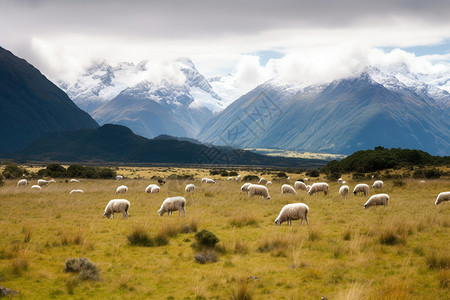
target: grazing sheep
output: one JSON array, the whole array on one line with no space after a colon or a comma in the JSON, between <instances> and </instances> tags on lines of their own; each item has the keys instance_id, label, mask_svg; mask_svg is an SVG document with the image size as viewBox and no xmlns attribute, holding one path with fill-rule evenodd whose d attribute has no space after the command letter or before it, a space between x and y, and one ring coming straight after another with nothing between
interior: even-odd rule
<instances>
[{"instance_id":1,"label":"grazing sheep","mask_svg":"<svg viewBox=\"0 0 450 300\"><path fill-rule=\"evenodd\" d=\"M241 180L241 176L239 174L235 179L236 181L240 181Z\"/></svg>"},{"instance_id":2,"label":"grazing sheep","mask_svg":"<svg viewBox=\"0 0 450 300\"><path fill-rule=\"evenodd\" d=\"M210 183L214 184L217 183L213 180L208 178L202 178L202 182L206 183Z\"/></svg>"},{"instance_id":3,"label":"grazing sheep","mask_svg":"<svg viewBox=\"0 0 450 300\"><path fill-rule=\"evenodd\" d=\"M307 188L307 187L305 183L301 181L296 181L294 184L294 188L297 190L305 190L306 192Z\"/></svg>"},{"instance_id":4,"label":"grazing sheep","mask_svg":"<svg viewBox=\"0 0 450 300\"><path fill-rule=\"evenodd\" d=\"M49 184L49 182L48 181L43 179L39 179L38 181L38 185L40 186L44 186Z\"/></svg>"},{"instance_id":5,"label":"grazing sheep","mask_svg":"<svg viewBox=\"0 0 450 300\"><path fill-rule=\"evenodd\" d=\"M364 208L366 208L372 206L382 205L386 206L388 205L389 197L387 194L378 194L371 196L368 201L364 204Z\"/></svg>"},{"instance_id":6,"label":"grazing sheep","mask_svg":"<svg viewBox=\"0 0 450 300\"><path fill-rule=\"evenodd\" d=\"M306 190L308 193L311 188L311 185L306 185Z\"/></svg>"},{"instance_id":7,"label":"grazing sheep","mask_svg":"<svg viewBox=\"0 0 450 300\"><path fill-rule=\"evenodd\" d=\"M437 205L442 202L445 201L450 201L450 192L444 192L440 193L437 197L436 202L435 200L435 205Z\"/></svg>"},{"instance_id":8,"label":"grazing sheep","mask_svg":"<svg viewBox=\"0 0 450 300\"><path fill-rule=\"evenodd\" d=\"M128 187L124 186L126 185L122 185L120 186L116 189L116 190L115 194L126 193L128 191Z\"/></svg>"},{"instance_id":9,"label":"grazing sheep","mask_svg":"<svg viewBox=\"0 0 450 300\"><path fill-rule=\"evenodd\" d=\"M420 180L419 183L425 183L425 180Z\"/></svg>"},{"instance_id":10,"label":"grazing sheep","mask_svg":"<svg viewBox=\"0 0 450 300\"><path fill-rule=\"evenodd\" d=\"M57 182L53 179L52 179L47 182L51 183L55 183Z\"/></svg>"},{"instance_id":11,"label":"grazing sheep","mask_svg":"<svg viewBox=\"0 0 450 300\"><path fill-rule=\"evenodd\" d=\"M265 185L267 182L268 181L264 178L260 178L259 182L257 183L260 185Z\"/></svg>"},{"instance_id":12,"label":"grazing sheep","mask_svg":"<svg viewBox=\"0 0 450 300\"><path fill-rule=\"evenodd\" d=\"M84 193L84 191L80 189L77 189L70 191L69 194Z\"/></svg>"},{"instance_id":13,"label":"grazing sheep","mask_svg":"<svg viewBox=\"0 0 450 300\"><path fill-rule=\"evenodd\" d=\"M372 186L373 189L379 189L383 188L384 184L383 181L379 180L378 180L374 182Z\"/></svg>"},{"instance_id":14,"label":"grazing sheep","mask_svg":"<svg viewBox=\"0 0 450 300\"><path fill-rule=\"evenodd\" d=\"M116 178L116 180L123 180L123 176L121 175L117 175Z\"/></svg>"},{"instance_id":15,"label":"grazing sheep","mask_svg":"<svg viewBox=\"0 0 450 300\"><path fill-rule=\"evenodd\" d=\"M32 185L31 188L33 190L39 190L40 191L41 190L41 186L37 185Z\"/></svg>"},{"instance_id":16,"label":"grazing sheep","mask_svg":"<svg viewBox=\"0 0 450 300\"><path fill-rule=\"evenodd\" d=\"M29 182L25 179L22 179L18 181L17 186L26 186L28 183Z\"/></svg>"},{"instance_id":17,"label":"grazing sheep","mask_svg":"<svg viewBox=\"0 0 450 300\"><path fill-rule=\"evenodd\" d=\"M339 190L339 194L343 197L341 198L348 198L349 188L347 185L342 185Z\"/></svg>"},{"instance_id":18,"label":"grazing sheep","mask_svg":"<svg viewBox=\"0 0 450 300\"><path fill-rule=\"evenodd\" d=\"M76 183L81 182L81 180L73 179L71 179L70 182L78 182Z\"/></svg>"},{"instance_id":19,"label":"grazing sheep","mask_svg":"<svg viewBox=\"0 0 450 300\"><path fill-rule=\"evenodd\" d=\"M185 192L194 192L195 188L194 184L187 184L185 188Z\"/></svg>"},{"instance_id":20,"label":"grazing sheep","mask_svg":"<svg viewBox=\"0 0 450 300\"><path fill-rule=\"evenodd\" d=\"M314 183L310 188L308 192L308 196L309 194L310 196L318 192L323 191L324 193L324 195L326 195L328 194L329 186L327 183L323 182L318 182L320 183Z\"/></svg>"},{"instance_id":21,"label":"grazing sheep","mask_svg":"<svg viewBox=\"0 0 450 300\"><path fill-rule=\"evenodd\" d=\"M303 181L305 182L310 180L308 178L304 178Z\"/></svg>"},{"instance_id":22,"label":"grazing sheep","mask_svg":"<svg viewBox=\"0 0 450 300\"><path fill-rule=\"evenodd\" d=\"M258 185L252 184L248 187L248 191L249 197L254 197L252 196L258 195L263 197L267 199L270 199L269 191L268 190L265 186L261 185Z\"/></svg>"},{"instance_id":23,"label":"grazing sheep","mask_svg":"<svg viewBox=\"0 0 450 300\"><path fill-rule=\"evenodd\" d=\"M124 199L112 199L114 200L110 200L105 209L105 211L104 216L105 216L109 219L112 214L113 220L115 215L113 214L122 212L123 213L123 217L124 219L128 218L128 214L130 206L130 202L128 200Z\"/></svg>"},{"instance_id":24,"label":"grazing sheep","mask_svg":"<svg viewBox=\"0 0 450 300\"><path fill-rule=\"evenodd\" d=\"M159 193L160 189L161 188L157 185L155 184L151 184L147 186L145 190L145 193Z\"/></svg>"},{"instance_id":25,"label":"grazing sheep","mask_svg":"<svg viewBox=\"0 0 450 300\"><path fill-rule=\"evenodd\" d=\"M272 183L271 181L267 181L266 186L269 185L273 184Z\"/></svg>"},{"instance_id":26,"label":"grazing sheep","mask_svg":"<svg viewBox=\"0 0 450 300\"><path fill-rule=\"evenodd\" d=\"M357 195L359 193L364 193L364 196L368 196L369 192L369 186L366 184L357 184L354 189L353 192L354 195Z\"/></svg>"},{"instance_id":27,"label":"grazing sheep","mask_svg":"<svg viewBox=\"0 0 450 300\"><path fill-rule=\"evenodd\" d=\"M344 180L345 181L342 181L343 186L344 185L348 183Z\"/></svg>"},{"instance_id":28,"label":"grazing sheep","mask_svg":"<svg viewBox=\"0 0 450 300\"><path fill-rule=\"evenodd\" d=\"M166 198L162 204L160 209L158 211L159 216L163 216L163 214L167 212L169 214L167 215L172 215L172 211L174 211L178 210L179 212L179 216L181 216L181 212L182 210L185 217L186 213L185 208L186 204L186 200L184 197L178 196L176 197L172 197Z\"/></svg>"},{"instance_id":29,"label":"grazing sheep","mask_svg":"<svg viewBox=\"0 0 450 300\"><path fill-rule=\"evenodd\" d=\"M241 186L241 191L246 192L248 192L249 188L251 184L252 183L246 183Z\"/></svg>"},{"instance_id":30,"label":"grazing sheep","mask_svg":"<svg viewBox=\"0 0 450 300\"><path fill-rule=\"evenodd\" d=\"M308 217L307 216L309 212L309 208L306 204L302 203L296 203L292 204L289 204L284 206L275 220L275 223L277 226L282 224L283 222L287 222L288 225L291 225L291 221L300 219L301 220L301 224L303 224L303 220L306 220L306 223L309 225Z\"/></svg>"},{"instance_id":31,"label":"grazing sheep","mask_svg":"<svg viewBox=\"0 0 450 300\"><path fill-rule=\"evenodd\" d=\"M228 181L233 180L233 177L230 177L226 180Z\"/></svg>"},{"instance_id":32,"label":"grazing sheep","mask_svg":"<svg viewBox=\"0 0 450 300\"><path fill-rule=\"evenodd\" d=\"M283 184L281 188L281 193L284 194L292 194L296 195L297 193L293 187L287 184Z\"/></svg>"},{"instance_id":33,"label":"grazing sheep","mask_svg":"<svg viewBox=\"0 0 450 300\"><path fill-rule=\"evenodd\" d=\"M343 180L343 178L339 178L338 181L339 184L342 184Z\"/></svg>"}]
</instances>

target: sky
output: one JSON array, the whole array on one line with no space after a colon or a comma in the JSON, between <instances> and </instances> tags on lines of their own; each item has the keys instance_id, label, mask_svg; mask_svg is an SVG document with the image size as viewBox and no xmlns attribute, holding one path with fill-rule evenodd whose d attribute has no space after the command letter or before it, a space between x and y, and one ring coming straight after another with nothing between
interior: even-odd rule
<instances>
[{"instance_id":1,"label":"sky","mask_svg":"<svg viewBox=\"0 0 450 300\"><path fill-rule=\"evenodd\" d=\"M169 61L178 57L190 57L200 72L208 77L232 73L240 85L248 89L273 77L278 77L288 81L305 81L314 82L327 81L351 75L369 65L382 66L403 63L416 72L435 74L450 73L450 0L386 0L370 1L354 0L332 1L279 0L275 1L239 0L174 0L149 1L137 0L77 0L0 0L0 46L27 60L52 80L72 81L92 62L105 60L112 63L148 60Z\"/></svg>"}]
</instances>

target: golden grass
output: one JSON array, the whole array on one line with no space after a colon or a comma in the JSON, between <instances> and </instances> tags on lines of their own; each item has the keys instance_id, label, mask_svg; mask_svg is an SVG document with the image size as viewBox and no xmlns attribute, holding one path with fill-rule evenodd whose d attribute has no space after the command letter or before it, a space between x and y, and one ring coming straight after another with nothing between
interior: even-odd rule
<instances>
[{"instance_id":1,"label":"golden grass","mask_svg":"<svg viewBox=\"0 0 450 300\"><path fill-rule=\"evenodd\" d=\"M209 170L203 169L119 167L117 171L129 178L122 181L108 180L85 180L80 183L70 183L60 180L37 193L25 188L16 187L16 181L6 181L0 190L0 278L2 285L20 291L24 298L53 298L62 299L77 298L102 299L106 297L130 299L138 298L159 299L211 299L250 299L318 299L322 296L332 299L407 299L446 298L448 294L448 263L450 224L450 205L446 202L435 207L434 202L438 193L448 189L449 179L429 180L420 185L417 180L404 180L405 186L393 188L393 181L385 181L385 190L392 197L388 207L362 208L368 197L350 195L348 199L342 200L338 193L338 183L330 182L330 195L307 196L303 191L292 197L282 197L280 190L281 182L275 182L269 188L272 199L250 198L240 191L241 182L229 181L219 176L209 176ZM204 229L213 232L220 240L215 249L216 263L200 264L195 261L196 250L191 247L195 240L195 233ZM99 267L101 280L97 281L80 281L77 276L62 272L66 259L86 256ZM283 205L293 202L304 202L310 207L309 226L296 221L290 225L275 226L274 221ZM166 180L159 194L145 194L144 190L154 176L166 177L172 174L191 174L195 176L196 191L188 195L184 191L187 180ZM170 216L158 217L157 211L165 197L183 195L187 200L186 217ZM125 220L117 213L115 220L102 217L107 202L115 198L125 198L131 202L129 218ZM136 228L140 228L152 239L158 236L164 237L169 243L158 247L131 246L127 238ZM114 195L115 188L123 183L129 187L128 194ZM218 184L212 185L201 184L200 179L205 176L215 179ZM80 187L86 193L78 195L69 195L69 190ZM342 176L352 188L356 183L348 173ZM261 177L261 171L241 170L240 175L255 174ZM307 176L303 174L288 174L293 180ZM381 241L387 236L394 236L395 243ZM272 174L263 174L270 181Z\"/></svg>"}]
</instances>

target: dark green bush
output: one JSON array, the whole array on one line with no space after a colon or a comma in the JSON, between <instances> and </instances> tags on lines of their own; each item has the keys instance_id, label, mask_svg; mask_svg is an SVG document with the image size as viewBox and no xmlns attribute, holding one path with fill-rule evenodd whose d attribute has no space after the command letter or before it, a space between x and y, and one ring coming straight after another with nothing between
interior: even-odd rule
<instances>
[{"instance_id":1,"label":"dark green bush","mask_svg":"<svg viewBox=\"0 0 450 300\"><path fill-rule=\"evenodd\" d=\"M365 178L365 174L363 173L353 173L352 178L354 180L360 180Z\"/></svg>"},{"instance_id":2,"label":"dark green bush","mask_svg":"<svg viewBox=\"0 0 450 300\"><path fill-rule=\"evenodd\" d=\"M220 241L218 237L213 233L208 230L204 229L194 235L198 246L200 247L198 248L214 248L216 244Z\"/></svg>"},{"instance_id":3,"label":"dark green bush","mask_svg":"<svg viewBox=\"0 0 450 300\"><path fill-rule=\"evenodd\" d=\"M69 259L65 262L64 271L65 272L72 272L79 273L79 279L84 280L99 280L99 271L96 265L89 260L89 259L81 257L82 258L77 258Z\"/></svg>"},{"instance_id":4,"label":"dark green bush","mask_svg":"<svg viewBox=\"0 0 450 300\"><path fill-rule=\"evenodd\" d=\"M307 176L314 177L319 177L320 174L318 170L314 169L315 170L312 170L306 173Z\"/></svg>"},{"instance_id":5,"label":"dark green bush","mask_svg":"<svg viewBox=\"0 0 450 300\"><path fill-rule=\"evenodd\" d=\"M3 162L3 163L5 166L5 168L3 172L2 173L5 179L13 179L22 178L24 174L25 175L26 175L30 174L26 170L21 168L16 164L12 162Z\"/></svg>"},{"instance_id":6,"label":"dark green bush","mask_svg":"<svg viewBox=\"0 0 450 300\"><path fill-rule=\"evenodd\" d=\"M397 179L393 180L393 186L400 187L401 187L405 185L405 182L401 179Z\"/></svg>"},{"instance_id":7,"label":"dark green bush","mask_svg":"<svg viewBox=\"0 0 450 300\"><path fill-rule=\"evenodd\" d=\"M229 174L229 176L238 176L238 173L234 171L230 171Z\"/></svg>"},{"instance_id":8,"label":"dark green bush","mask_svg":"<svg viewBox=\"0 0 450 300\"><path fill-rule=\"evenodd\" d=\"M245 177L244 175L243 181L250 181L248 182L255 181L259 181L259 177L255 175L246 175Z\"/></svg>"},{"instance_id":9,"label":"dark green bush","mask_svg":"<svg viewBox=\"0 0 450 300\"><path fill-rule=\"evenodd\" d=\"M276 174L276 177L281 178L287 178L288 177L286 173L284 172L280 172Z\"/></svg>"}]
</instances>

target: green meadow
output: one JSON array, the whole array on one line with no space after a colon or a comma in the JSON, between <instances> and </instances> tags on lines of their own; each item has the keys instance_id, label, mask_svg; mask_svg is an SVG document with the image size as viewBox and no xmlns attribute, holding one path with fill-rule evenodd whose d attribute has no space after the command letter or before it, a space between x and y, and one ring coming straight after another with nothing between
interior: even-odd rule
<instances>
[{"instance_id":1,"label":"green meadow","mask_svg":"<svg viewBox=\"0 0 450 300\"><path fill-rule=\"evenodd\" d=\"M200 183L209 170L176 168L169 172L180 174L195 174L195 180L165 180L159 194L147 194L143 191L148 184L158 182L150 179L153 175L163 177L169 174L164 168L142 168L135 170L124 168L117 171L131 179L121 180L84 180L78 184L59 179L37 192L29 188L38 180L31 180L27 187L16 187L17 180L5 180L0 189L0 285L20 292L18 299L301 299L319 299L323 296L329 299L448 299L450 271L450 206L448 202L435 206L434 201L439 193L450 190L450 179L426 180L423 184L414 179L386 180L384 189L378 191L370 190L370 195L382 192L391 195L388 207L362 208L369 197L351 195L353 188L360 181L372 185L373 180L354 181L349 173L343 176L350 188L349 199L341 199L338 182L330 182L330 194L309 196L302 190L295 195L281 195L281 185L287 183L264 175L266 179L274 181L268 188L272 199L250 198L239 190L243 182L229 181L219 176L207 176L216 180L216 185ZM302 202L310 206L309 226L293 220L292 226L273 224L284 204ZM178 212L160 217L156 213L165 198L180 195L187 199L186 218L178 217ZM99 273L95 279L64 270L66 260L87 257ZM131 204L128 220L118 213L113 220L103 217L104 208L110 199L128 199ZM195 246L197 233L205 229L214 234L221 241L206 250ZM115 195L115 188L123 183L130 189L127 194ZM145 245L131 244L132 235L151 241ZM187 183L195 183L195 193L186 194L184 188ZM289 174L291 186L297 178L307 177L303 174ZM83 189L85 194L68 194L73 189ZM239 174L253 174L261 176L259 172L250 170Z\"/></svg>"}]
</instances>

